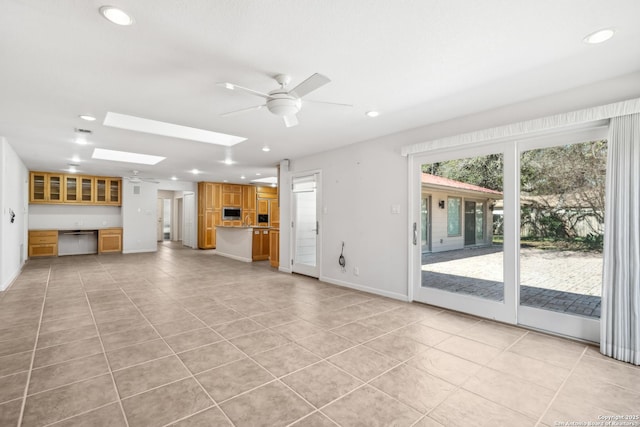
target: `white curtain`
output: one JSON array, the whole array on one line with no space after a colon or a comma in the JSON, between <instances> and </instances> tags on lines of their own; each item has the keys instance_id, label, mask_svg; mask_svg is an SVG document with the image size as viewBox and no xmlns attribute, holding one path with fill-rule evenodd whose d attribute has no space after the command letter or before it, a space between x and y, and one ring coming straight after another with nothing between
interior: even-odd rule
<instances>
[{"instance_id":1,"label":"white curtain","mask_svg":"<svg viewBox=\"0 0 640 427\"><path fill-rule=\"evenodd\" d=\"M601 353L622 361L640 365L640 113L611 118L609 132L605 216L604 268L603 281L601 323Z\"/></svg>"}]
</instances>

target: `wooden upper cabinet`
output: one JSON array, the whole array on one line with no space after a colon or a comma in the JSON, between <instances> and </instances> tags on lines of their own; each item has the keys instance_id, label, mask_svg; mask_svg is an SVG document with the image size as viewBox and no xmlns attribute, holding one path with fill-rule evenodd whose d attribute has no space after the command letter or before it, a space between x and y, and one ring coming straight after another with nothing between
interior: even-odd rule
<instances>
[{"instance_id":1,"label":"wooden upper cabinet","mask_svg":"<svg viewBox=\"0 0 640 427\"><path fill-rule=\"evenodd\" d=\"M242 186L242 205L243 211L256 211L256 187L252 186Z\"/></svg>"},{"instance_id":2,"label":"wooden upper cabinet","mask_svg":"<svg viewBox=\"0 0 640 427\"><path fill-rule=\"evenodd\" d=\"M92 176L86 176L31 172L30 175L30 203L70 203L98 205L121 205L121 180L117 178L108 178Z\"/></svg>"},{"instance_id":3,"label":"wooden upper cabinet","mask_svg":"<svg viewBox=\"0 0 640 427\"><path fill-rule=\"evenodd\" d=\"M39 172L32 172L30 175L30 203L63 203L63 174L54 174Z\"/></svg>"},{"instance_id":4,"label":"wooden upper cabinet","mask_svg":"<svg viewBox=\"0 0 640 427\"><path fill-rule=\"evenodd\" d=\"M242 207L242 185L226 184L222 184L222 207Z\"/></svg>"}]
</instances>

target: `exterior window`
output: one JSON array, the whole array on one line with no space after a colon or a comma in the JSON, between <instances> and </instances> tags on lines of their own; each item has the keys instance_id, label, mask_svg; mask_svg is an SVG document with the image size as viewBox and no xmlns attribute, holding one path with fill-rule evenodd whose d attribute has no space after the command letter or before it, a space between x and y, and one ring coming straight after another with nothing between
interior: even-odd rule
<instances>
[{"instance_id":1,"label":"exterior window","mask_svg":"<svg viewBox=\"0 0 640 427\"><path fill-rule=\"evenodd\" d=\"M447 204L447 228L448 236L461 236L461 198L457 197L448 197Z\"/></svg>"}]
</instances>

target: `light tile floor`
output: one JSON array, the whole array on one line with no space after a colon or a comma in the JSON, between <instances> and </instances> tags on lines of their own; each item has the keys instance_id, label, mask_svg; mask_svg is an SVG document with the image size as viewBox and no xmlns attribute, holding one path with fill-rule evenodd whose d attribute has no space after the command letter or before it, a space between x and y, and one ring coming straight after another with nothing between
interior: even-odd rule
<instances>
[{"instance_id":1,"label":"light tile floor","mask_svg":"<svg viewBox=\"0 0 640 427\"><path fill-rule=\"evenodd\" d=\"M322 283L308 278L279 273L265 265L236 262L204 252L165 245L155 254L80 256L30 261L14 285L0 296L0 426L227 426L451 426L553 426L562 421L587 422L609 415L635 415L640 413L640 368L602 357L594 347L423 305L408 304Z\"/></svg>"}]
</instances>

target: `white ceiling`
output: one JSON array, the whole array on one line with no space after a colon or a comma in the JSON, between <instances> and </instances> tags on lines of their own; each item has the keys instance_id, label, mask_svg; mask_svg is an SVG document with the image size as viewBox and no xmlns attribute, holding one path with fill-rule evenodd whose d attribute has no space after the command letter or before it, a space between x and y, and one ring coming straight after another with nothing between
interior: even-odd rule
<instances>
[{"instance_id":1,"label":"white ceiling","mask_svg":"<svg viewBox=\"0 0 640 427\"><path fill-rule=\"evenodd\" d=\"M640 2L636 0L486 0L482 1L462 0L225 0L0 0L0 131L31 170L63 170L79 155L80 173L123 176L137 168L146 177L241 182L240 176L272 175L279 159L296 158L416 127L509 104L640 70ZM289 128L265 109L231 117L219 117L221 113L263 103L260 98L222 88L215 83L228 81L264 92L277 88L273 75L289 73L295 85L317 71L333 81L309 95L308 99L355 104L352 108L303 103L298 127ZM101 122L109 111L247 137L245 141L230 148L106 127ZM90 159L94 147L137 152L168 157L156 166L141 166ZM127 10L137 20L132 27L119 27L105 20L97 10L106 3ZM587 45L581 41L588 33L606 27L616 28L615 38L601 45ZM74 144L75 127L93 130L88 146ZM91 124L79 119L78 114L93 114L99 119ZM371 120L363 114L374 108L382 114ZM221 163L229 153L236 164L228 166ZM193 168L203 171L200 176L189 174ZM267 154L260 149L266 144L272 149Z\"/></svg>"}]
</instances>

